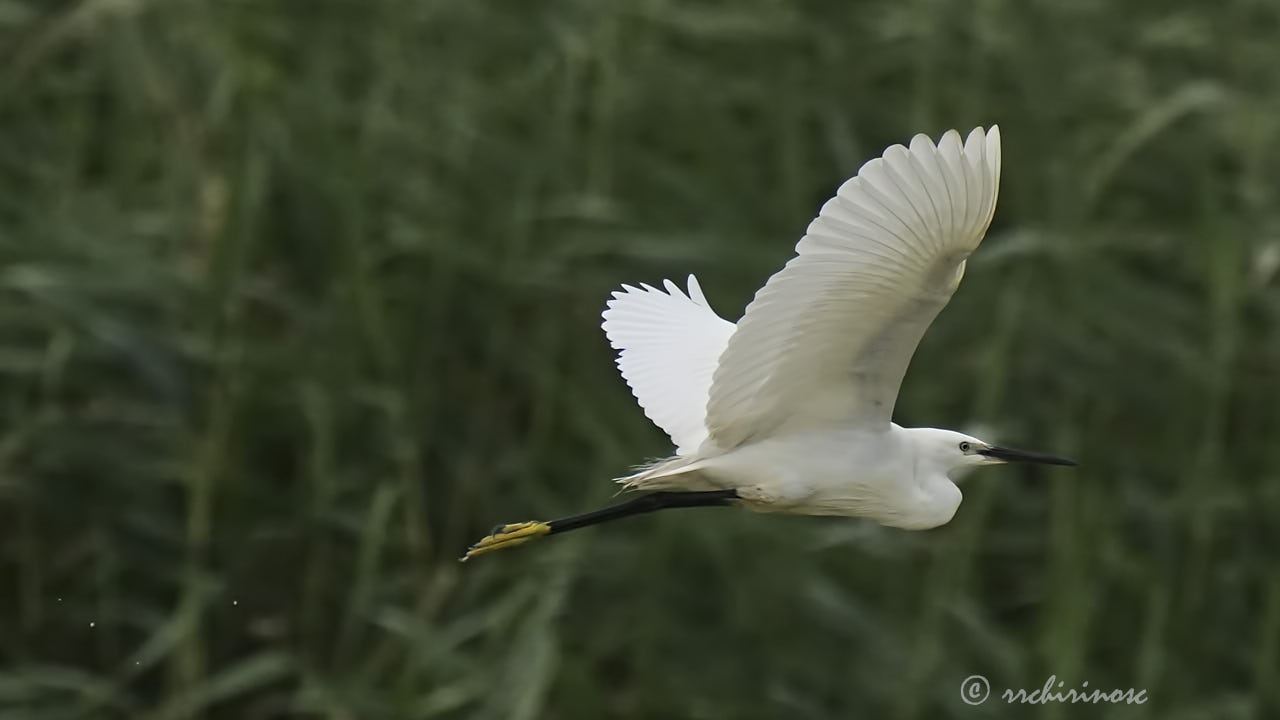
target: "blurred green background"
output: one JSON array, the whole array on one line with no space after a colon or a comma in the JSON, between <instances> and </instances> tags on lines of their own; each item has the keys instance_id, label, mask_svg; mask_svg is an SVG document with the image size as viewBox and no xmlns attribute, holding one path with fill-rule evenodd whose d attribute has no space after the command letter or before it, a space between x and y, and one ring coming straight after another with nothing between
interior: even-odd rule
<instances>
[{"instance_id":1,"label":"blurred green background","mask_svg":"<svg viewBox=\"0 0 1280 720\"><path fill-rule=\"evenodd\" d=\"M0 718L54 718L1274 718L1280 715L1280 7L1274 0L736 2L204 0L0 1ZM710 509L655 514L459 564L460 552L497 522L570 515L608 502L627 466L669 451L616 375L598 317L611 288L696 273L718 311L734 320L839 183L891 143L997 122L1004 138L1003 186L995 221L960 290L919 348L897 409L900 424L954 426L1081 460L1074 471L1005 467L971 475L954 522L913 534L854 520L778 517ZM1009 706L997 698L1003 688L1039 688L1051 673L1071 687L1147 689L1143 706ZM960 681L973 673L989 677L994 696L979 707L961 702Z\"/></svg>"}]
</instances>

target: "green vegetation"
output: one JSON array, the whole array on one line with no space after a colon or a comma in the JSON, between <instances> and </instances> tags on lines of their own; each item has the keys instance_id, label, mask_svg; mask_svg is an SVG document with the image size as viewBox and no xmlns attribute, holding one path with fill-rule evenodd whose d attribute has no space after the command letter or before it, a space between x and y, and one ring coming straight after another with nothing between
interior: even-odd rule
<instances>
[{"instance_id":1,"label":"green vegetation","mask_svg":"<svg viewBox=\"0 0 1280 720\"><path fill-rule=\"evenodd\" d=\"M747 2L334 0L0 0L0 718L808 718L1268 718L1280 713L1280 8L1273 0ZM494 523L569 515L610 501L610 477L668 449L616 376L597 316L613 286L696 273L718 310L734 320L837 184L890 143L995 122L1003 129L1005 179L995 222L963 285L918 352L898 407L898 422L968 428L1081 460L1078 470L992 469L973 475L951 526L912 534L849 520L777 517L715 509L662 512L458 565L455 558ZM1140 706L1004 705L1001 688L1038 688L1053 673L1069 687L1146 688L1151 702ZM994 697L978 708L960 702L960 680L975 673L990 677Z\"/></svg>"}]
</instances>

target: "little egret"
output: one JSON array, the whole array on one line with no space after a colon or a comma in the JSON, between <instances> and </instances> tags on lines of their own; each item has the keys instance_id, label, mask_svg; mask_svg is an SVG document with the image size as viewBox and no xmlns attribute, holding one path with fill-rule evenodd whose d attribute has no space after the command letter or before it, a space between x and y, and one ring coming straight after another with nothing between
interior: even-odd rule
<instances>
[{"instance_id":1,"label":"little egret","mask_svg":"<svg viewBox=\"0 0 1280 720\"><path fill-rule=\"evenodd\" d=\"M997 446L958 432L931 428L904 428L891 421L899 386L921 337L958 287L968 257L978 247L994 214L1002 160L998 128L974 129L964 140L952 129L935 145L926 135L915 135L907 148L897 144L867 163L826 202L796 247L796 255L759 290L736 325L715 314L693 276L688 277L687 294L668 279L663 288L623 286L606 305L603 328L618 356L616 364L648 418L670 435L676 454L616 480L629 490L653 491L621 505L558 520L501 525L469 549L464 559L543 536L663 508L732 505L763 512L863 517L894 527L919 531L950 522L963 496L951 476L967 467L1015 461L1074 466L1070 460Z\"/></svg>"}]
</instances>

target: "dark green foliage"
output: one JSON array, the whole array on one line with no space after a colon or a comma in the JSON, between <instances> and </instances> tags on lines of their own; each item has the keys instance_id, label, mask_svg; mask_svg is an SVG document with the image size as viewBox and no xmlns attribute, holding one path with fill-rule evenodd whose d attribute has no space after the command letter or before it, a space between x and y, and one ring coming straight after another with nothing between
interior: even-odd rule
<instances>
[{"instance_id":1,"label":"dark green foliage","mask_svg":"<svg viewBox=\"0 0 1280 720\"><path fill-rule=\"evenodd\" d=\"M1280 3L1267 1L1019 2L589 2L0 0L0 717L7 718L965 718L995 717L1266 718L1280 712ZM1004 184L995 222L960 291L920 347L897 410L900 423L985 429L999 440L1078 458L1080 469L993 468L972 476L951 526L910 534L849 520L773 517L713 509L670 511L459 564L455 558L495 523L574 514L609 501L612 475L668 449L616 376L597 316L611 287L696 273L719 310L734 320L836 186L889 143L998 121L1004 140ZM1146 706L967 706L958 697L962 678L987 675L993 688L1037 688L1053 673L1069 687L1146 688Z\"/></svg>"}]
</instances>

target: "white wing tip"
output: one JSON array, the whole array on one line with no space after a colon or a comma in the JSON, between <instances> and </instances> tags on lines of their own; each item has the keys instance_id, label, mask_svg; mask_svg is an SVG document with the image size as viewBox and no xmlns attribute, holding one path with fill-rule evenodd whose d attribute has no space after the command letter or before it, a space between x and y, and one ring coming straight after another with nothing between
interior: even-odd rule
<instances>
[{"instance_id":1,"label":"white wing tip","mask_svg":"<svg viewBox=\"0 0 1280 720\"><path fill-rule=\"evenodd\" d=\"M999 144L1000 140L999 124L993 124L987 127L977 126L970 130L967 135L962 136L959 130L952 128L943 133L936 145L942 145L943 141L952 141L962 145L966 145L971 142L978 141ZM912 145L921 140L927 141L933 144L931 139L926 135L922 133L912 137Z\"/></svg>"},{"instance_id":2,"label":"white wing tip","mask_svg":"<svg viewBox=\"0 0 1280 720\"><path fill-rule=\"evenodd\" d=\"M616 301L623 300L628 296L652 294L660 294L683 299L690 299L701 305L709 306L698 282L694 275L687 275L687 290L682 290L678 284L669 279L662 279L660 288L647 283L640 283L639 287L628 284L621 285L621 289L611 291L610 295L611 299L606 302L607 306L612 307Z\"/></svg>"},{"instance_id":3,"label":"white wing tip","mask_svg":"<svg viewBox=\"0 0 1280 720\"><path fill-rule=\"evenodd\" d=\"M913 136L906 146L899 144L890 145L879 157L869 159L849 181L853 180L870 166L874 166L880 159L909 154L912 150L919 150L925 147L940 148L945 144L953 144L962 149L975 148L981 143L989 148L987 152L999 156L1000 135L998 123L987 127L979 126L972 128L966 136L962 136L959 130L953 128L945 131L936 143L927 134L919 133Z\"/></svg>"},{"instance_id":4,"label":"white wing tip","mask_svg":"<svg viewBox=\"0 0 1280 720\"><path fill-rule=\"evenodd\" d=\"M696 303L705 307L710 307L709 303L706 298L695 275L689 273L687 280L688 297Z\"/></svg>"}]
</instances>

